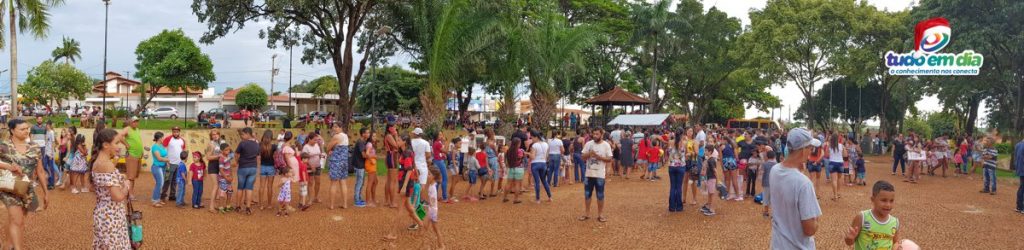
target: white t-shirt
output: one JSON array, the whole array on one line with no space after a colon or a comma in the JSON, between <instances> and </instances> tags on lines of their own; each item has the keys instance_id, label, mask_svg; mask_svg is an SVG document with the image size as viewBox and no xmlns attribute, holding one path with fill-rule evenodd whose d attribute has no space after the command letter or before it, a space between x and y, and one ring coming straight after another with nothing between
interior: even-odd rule
<instances>
[{"instance_id":1,"label":"white t-shirt","mask_svg":"<svg viewBox=\"0 0 1024 250\"><path fill-rule=\"evenodd\" d=\"M341 137L339 141L338 145L343 146L349 146L350 144L349 136L345 133L340 133Z\"/></svg>"},{"instance_id":2,"label":"white t-shirt","mask_svg":"<svg viewBox=\"0 0 1024 250\"><path fill-rule=\"evenodd\" d=\"M617 142L621 140L621 138L623 131L618 129L615 130L609 133L609 136L613 142Z\"/></svg>"},{"instance_id":3,"label":"white t-shirt","mask_svg":"<svg viewBox=\"0 0 1024 250\"><path fill-rule=\"evenodd\" d=\"M548 141L549 151L548 149L548 154L555 154L560 155L562 154L562 150L564 145L561 139L554 138L556 139L549 139Z\"/></svg>"},{"instance_id":4,"label":"white t-shirt","mask_svg":"<svg viewBox=\"0 0 1024 250\"><path fill-rule=\"evenodd\" d=\"M706 145L706 137L707 139L706 133L702 130L701 130L696 134L695 139L699 144L700 145Z\"/></svg>"},{"instance_id":5,"label":"white t-shirt","mask_svg":"<svg viewBox=\"0 0 1024 250\"><path fill-rule=\"evenodd\" d=\"M429 204L427 213L429 218L433 221L437 221L438 209L438 198L437 183L435 182L428 187L428 198Z\"/></svg>"},{"instance_id":6,"label":"white t-shirt","mask_svg":"<svg viewBox=\"0 0 1024 250\"><path fill-rule=\"evenodd\" d=\"M603 141L599 143L594 141L590 141L585 144L582 152L585 156L589 151L598 156L605 157L612 157L613 153L610 145L607 141ZM605 178L607 163L592 157L587 160L585 175L586 177Z\"/></svg>"},{"instance_id":7,"label":"white t-shirt","mask_svg":"<svg viewBox=\"0 0 1024 250\"><path fill-rule=\"evenodd\" d=\"M459 152L463 154L464 154L468 153L468 149L470 145L470 141L469 137L465 137L465 136L460 138L461 143L460 144Z\"/></svg>"},{"instance_id":8,"label":"white t-shirt","mask_svg":"<svg viewBox=\"0 0 1024 250\"><path fill-rule=\"evenodd\" d=\"M814 236L808 237L803 235L802 221L820 217L822 213L816 197L813 185L809 178L797 169L784 166L780 163L773 166L768 178L771 185L767 188L766 203L770 208L772 214L771 227L771 249L815 249Z\"/></svg>"},{"instance_id":9,"label":"white t-shirt","mask_svg":"<svg viewBox=\"0 0 1024 250\"><path fill-rule=\"evenodd\" d=\"M414 165L418 172L418 180L421 185L426 185L427 181L427 159L425 155L431 152L431 147L430 143L425 140L421 138L416 138L411 141L411 145L414 153Z\"/></svg>"},{"instance_id":10,"label":"white t-shirt","mask_svg":"<svg viewBox=\"0 0 1024 250\"><path fill-rule=\"evenodd\" d=\"M5 104L4 103L1 107L0 105L0 115L6 116L7 115L8 115L10 109L9 105Z\"/></svg>"},{"instance_id":11,"label":"white t-shirt","mask_svg":"<svg viewBox=\"0 0 1024 250\"><path fill-rule=\"evenodd\" d=\"M185 143L183 139L179 138L174 138L172 137L169 141L167 147L167 151L168 163L172 164L172 166L176 166L182 161L180 155L183 150L184 143Z\"/></svg>"},{"instance_id":12,"label":"white t-shirt","mask_svg":"<svg viewBox=\"0 0 1024 250\"><path fill-rule=\"evenodd\" d=\"M839 163L843 162L843 158L842 154L845 150L843 145L838 143L837 148L839 150L833 150L831 146L829 147L828 148L830 156L829 155L829 160L832 162L839 162Z\"/></svg>"},{"instance_id":13,"label":"white t-shirt","mask_svg":"<svg viewBox=\"0 0 1024 250\"><path fill-rule=\"evenodd\" d=\"M535 152L536 154L534 158L531 162L532 163L546 163L547 161L547 153L549 149L547 148L549 148L547 143L543 141L538 141L533 144L531 148L532 152Z\"/></svg>"}]
</instances>

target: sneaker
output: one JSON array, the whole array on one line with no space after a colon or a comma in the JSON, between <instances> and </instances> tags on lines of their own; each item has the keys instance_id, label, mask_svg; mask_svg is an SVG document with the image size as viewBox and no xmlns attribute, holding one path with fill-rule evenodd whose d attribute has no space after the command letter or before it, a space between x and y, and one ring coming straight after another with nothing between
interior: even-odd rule
<instances>
[{"instance_id":1,"label":"sneaker","mask_svg":"<svg viewBox=\"0 0 1024 250\"><path fill-rule=\"evenodd\" d=\"M716 213L715 212L710 210L705 210L707 211L702 211L702 214L706 216L714 216Z\"/></svg>"},{"instance_id":2,"label":"sneaker","mask_svg":"<svg viewBox=\"0 0 1024 250\"><path fill-rule=\"evenodd\" d=\"M69 193L74 194L80 193L79 192L77 188L72 188L71 192Z\"/></svg>"},{"instance_id":3,"label":"sneaker","mask_svg":"<svg viewBox=\"0 0 1024 250\"><path fill-rule=\"evenodd\" d=\"M361 201L357 201L356 203L355 201L355 206L361 208L365 207L366 206L365 202Z\"/></svg>"},{"instance_id":4,"label":"sneaker","mask_svg":"<svg viewBox=\"0 0 1024 250\"><path fill-rule=\"evenodd\" d=\"M708 212L710 212L710 209L705 205L701 207L699 211L706 214Z\"/></svg>"}]
</instances>

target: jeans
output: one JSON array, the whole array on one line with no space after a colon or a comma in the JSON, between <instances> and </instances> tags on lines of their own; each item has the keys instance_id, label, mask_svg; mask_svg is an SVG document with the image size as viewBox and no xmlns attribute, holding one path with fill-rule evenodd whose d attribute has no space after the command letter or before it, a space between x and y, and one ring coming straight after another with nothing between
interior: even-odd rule
<instances>
[{"instance_id":1,"label":"jeans","mask_svg":"<svg viewBox=\"0 0 1024 250\"><path fill-rule=\"evenodd\" d=\"M996 192L996 173L994 168L990 168L986 167L983 170L983 191L988 192Z\"/></svg>"},{"instance_id":2,"label":"jeans","mask_svg":"<svg viewBox=\"0 0 1024 250\"><path fill-rule=\"evenodd\" d=\"M585 165L582 158L582 154L578 153L574 153L572 156L573 158L574 172L574 180L577 182L581 182L586 178L585 175Z\"/></svg>"},{"instance_id":3,"label":"jeans","mask_svg":"<svg viewBox=\"0 0 1024 250\"><path fill-rule=\"evenodd\" d=\"M186 191L185 192L187 184L183 181L185 180L181 180L179 181L175 181L177 187L176 204L176 205L183 206L185 202L184 203L184 198Z\"/></svg>"},{"instance_id":4,"label":"jeans","mask_svg":"<svg viewBox=\"0 0 1024 250\"><path fill-rule=\"evenodd\" d=\"M546 175L546 163L540 162L542 163L531 163L531 171L535 188L535 199L538 200L540 199L540 186L543 185L543 186L548 198L551 198L550 185L544 180Z\"/></svg>"},{"instance_id":5,"label":"jeans","mask_svg":"<svg viewBox=\"0 0 1024 250\"><path fill-rule=\"evenodd\" d=\"M445 163L443 160L433 160L433 164L437 167L441 174L441 181L438 188L440 189L442 200L448 200L448 191L447 187L449 178ZM462 154L460 154L460 162L462 162Z\"/></svg>"},{"instance_id":6,"label":"jeans","mask_svg":"<svg viewBox=\"0 0 1024 250\"><path fill-rule=\"evenodd\" d=\"M746 189L746 194L752 196L756 196L757 169L753 169L748 167L747 171L746 184L747 182Z\"/></svg>"},{"instance_id":7,"label":"jeans","mask_svg":"<svg viewBox=\"0 0 1024 250\"><path fill-rule=\"evenodd\" d=\"M605 178L590 177L586 177L584 181L585 195L586 200L590 200L592 195L595 190L598 201L604 201Z\"/></svg>"},{"instance_id":8,"label":"jeans","mask_svg":"<svg viewBox=\"0 0 1024 250\"><path fill-rule=\"evenodd\" d=\"M686 173L686 172L684 167L669 167L668 170L670 181L669 211L683 211L683 195L682 191L683 181L683 177Z\"/></svg>"},{"instance_id":9,"label":"jeans","mask_svg":"<svg viewBox=\"0 0 1024 250\"><path fill-rule=\"evenodd\" d=\"M202 196L203 192L203 181L201 180L192 180L193 191L192 196L192 206L197 207L201 205Z\"/></svg>"},{"instance_id":10,"label":"jeans","mask_svg":"<svg viewBox=\"0 0 1024 250\"><path fill-rule=\"evenodd\" d=\"M162 186L161 199L169 199L174 200L176 197L177 183L174 180L177 175L177 168L175 167L169 171L171 172L166 172L164 177L164 185Z\"/></svg>"},{"instance_id":11,"label":"jeans","mask_svg":"<svg viewBox=\"0 0 1024 250\"><path fill-rule=\"evenodd\" d=\"M1016 206L1017 210L1022 211L1024 211L1024 176L1020 176L1019 178L1020 180L1020 184L1018 188L1016 199Z\"/></svg>"},{"instance_id":12,"label":"jeans","mask_svg":"<svg viewBox=\"0 0 1024 250\"><path fill-rule=\"evenodd\" d=\"M968 172L968 164L970 164L970 153L963 155L962 157L961 172L966 173Z\"/></svg>"},{"instance_id":13,"label":"jeans","mask_svg":"<svg viewBox=\"0 0 1024 250\"><path fill-rule=\"evenodd\" d=\"M53 187L60 178L61 173L59 169L57 168L53 158L49 156L43 155L43 164L44 168L48 175L47 181L48 183L48 187Z\"/></svg>"},{"instance_id":14,"label":"jeans","mask_svg":"<svg viewBox=\"0 0 1024 250\"><path fill-rule=\"evenodd\" d=\"M354 198L354 202L358 203L362 201L363 201L362 192L363 185L364 183L365 169L355 169L355 175L356 179L354 188L355 188Z\"/></svg>"},{"instance_id":15,"label":"jeans","mask_svg":"<svg viewBox=\"0 0 1024 250\"><path fill-rule=\"evenodd\" d=\"M152 198L151 196L153 202L159 202L161 199L161 192L164 182L164 171L162 166L154 166L150 169L154 179L155 186L152 192Z\"/></svg>"},{"instance_id":16,"label":"jeans","mask_svg":"<svg viewBox=\"0 0 1024 250\"><path fill-rule=\"evenodd\" d=\"M558 181L560 173L559 169L561 164L561 154L549 154L547 165L546 180L549 186L558 186Z\"/></svg>"},{"instance_id":17,"label":"jeans","mask_svg":"<svg viewBox=\"0 0 1024 250\"><path fill-rule=\"evenodd\" d=\"M892 172L895 173L897 168L897 165L899 165L901 170L901 173L905 173L906 164L906 160L901 153L898 155L894 155L894 161L892 167Z\"/></svg>"}]
</instances>

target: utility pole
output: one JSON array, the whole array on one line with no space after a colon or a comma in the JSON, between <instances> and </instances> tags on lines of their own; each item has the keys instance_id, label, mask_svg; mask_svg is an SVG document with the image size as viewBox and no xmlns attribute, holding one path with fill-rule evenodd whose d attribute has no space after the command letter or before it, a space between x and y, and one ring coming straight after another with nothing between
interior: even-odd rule
<instances>
[{"instance_id":1,"label":"utility pole","mask_svg":"<svg viewBox=\"0 0 1024 250\"><path fill-rule=\"evenodd\" d=\"M105 110L107 91L108 93L107 86L106 76L107 68L107 54L108 32L109 14L109 10L110 0L103 0L105 7L105 15L104 38L104 51L103 68L103 72L101 82L103 82L102 97L101 114Z\"/></svg>"},{"instance_id":2,"label":"utility pole","mask_svg":"<svg viewBox=\"0 0 1024 250\"><path fill-rule=\"evenodd\" d=\"M277 74L278 73L278 69L276 67L276 59L277 55L276 53L272 55L272 59L271 82L271 86L269 96L270 96L269 100L271 105L275 110L277 108L274 104L273 98L274 94L274 78Z\"/></svg>"},{"instance_id":3,"label":"utility pole","mask_svg":"<svg viewBox=\"0 0 1024 250\"><path fill-rule=\"evenodd\" d=\"M289 75L288 82L289 80L288 97L288 102L292 107L292 115L296 115L297 109L297 105L293 104L292 101L292 82L293 60L293 49L289 47Z\"/></svg>"}]
</instances>

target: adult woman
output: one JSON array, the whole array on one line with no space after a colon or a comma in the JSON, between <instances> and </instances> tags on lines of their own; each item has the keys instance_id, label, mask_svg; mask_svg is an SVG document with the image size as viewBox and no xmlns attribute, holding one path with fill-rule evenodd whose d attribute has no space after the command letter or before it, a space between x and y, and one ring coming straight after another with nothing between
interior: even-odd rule
<instances>
[{"instance_id":1,"label":"adult woman","mask_svg":"<svg viewBox=\"0 0 1024 250\"><path fill-rule=\"evenodd\" d=\"M694 133L692 129L687 129L678 147L682 150L683 164L685 167L685 172L682 177L682 198L681 202L686 203L686 192L689 188L692 198L690 204L695 206L697 198L697 187L696 183L699 182L700 168L697 164L698 151L697 142L693 140Z\"/></svg>"},{"instance_id":2,"label":"adult woman","mask_svg":"<svg viewBox=\"0 0 1024 250\"><path fill-rule=\"evenodd\" d=\"M35 149L40 146L28 140L29 136L29 124L19 118L8 121L8 126L10 133L10 140L0 141L0 169L10 171L16 176L27 176L31 178L36 178L37 183L46 183L45 171L36 171L43 168L42 164L41 151ZM48 198L46 188L38 188L42 203L37 195L35 187L31 184L25 197L0 191L0 200L7 209L9 217L7 222L11 245L16 249L23 249L22 236L25 224L25 220L29 211L40 212L48 207Z\"/></svg>"},{"instance_id":3,"label":"adult woman","mask_svg":"<svg viewBox=\"0 0 1024 250\"><path fill-rule=\"evenodd\" d=\"M293 174L291 178L289 178L282 174L282 182L292 182L294 186L300 181L299 164L297 156L297 152L294 148L292 143L293 135L291 131L285 131L282 141L282 145L280 149L284 158L285 162L287 166ZM292 208L289 204L288 211L292 210Z\"/></svg>"},{"instance_id":4,"label":"adult woman","mask_svg":"<svg viewBox=\"0 0 1024 250\"><path fill-rule=\"evenodd\" d=\"M842 171L844 162L843 155L845 152L844 146L840 143L839 138L834 132L833 135L829 137L828 150L828 154L829 164L827 174L834 176L832 183L833 196L832 200L837 200L841 198L839 194L840 188L841 177L844 172Z\"/></svg>"},{"instance_id":5,"label":"adult woman","mask_svg":"<svg viewBox=\"0 0 1024 250\"><path fill-rule=\"evenodd\" d=\"M166 204L161 199L162 186L164 182L164 175L168 160L167 157L167 149L160 143L165 135L161 132L156 132L154 135L153 143L151 147L152 162L151 171L155 184L152 195L151 200L153 207L161 207ZM97 141L98 137L94 138L94 142Z\"/></svg>"},{"instance_id":6,"label":"adult woman","mask_svg":"<svg viewBox=\"0 0 1024 250\"><path fill-rule=\"evenodd\" d=\"M539 204L540 202L540 187L543 186L548 198L547 201L551 203L551 193L549 184L545 179L547 169L548 143L542 138L542 134L540 132L534 131L532 135L536 140L530 148L530 158L531 172L535 189L535 202Z\"/></svg>"},{"instance_id":7,"label":"adult woman","mask_svg":"<svg viewBox=\"0 0 1024 250\"><path fill-rule=\"evenodd\" d=\"M668 153L670 161L668 169L670 180L669 212L679 212L683 211L684 205L684 198L685 196L683 191L684 185L683 179L686 174L686 165L684 165L686 157L686 149L685 147L687 139L685 139L681 136L678 136L668 149Z\"/></svg>"},{"instance_id":8,"label":"adult woman","mask_svg":"<svg viewBox=\"0 0 1024 250\"><path fill-rule=\"evenodd\" d=\"M97 156L91 159L91 165L93 166L92 175L94 179L97 200L93 215L94 225L94 232L93 249L131 249L131 244L128 233L127 213L125 201L128 197L132 183L116 169L112 160L117 150L113 142L118 132L111 129L106 129L98 132L97 140L94 142L92 151L98 152Z\"/></svg>"},{"instance_id":9,"label":"adult woman","mask_svg":"<svg viewBox=\"0 0 1024 250\"><path fill-rule=\"evenodd\" d=\"M319 134L315 132L311 132L306 136L305 145L302 146L302 152L309 155L308 166L309 164L308 170L309 176L307 180L309 183L309 189L312 190L311 198L316 203L320 203L319 195L320 183L320 173L322 172L321 163L324 156L322 152L321 140Z\"/></svg>"},{"instance_id":10,"label":"adult woman","mask_svg":"<svg viewBox=\"0 0 1024 250\"><path fill-rule=\"evenodd\" d=\"M259 157L260 151L259 145L255 140L252 129L247 127L239 131L241 140L235 151L236 155L235 161L235 165L238 166L237 175L238 189L241 193L240 198L244 207L244 213L251 216L251 197L260 161Z\"/></svg>"},{"instance_id":11,"label":"adult woman","mask_svg":"<svg viewBox=\"0 0 1024 250\"><path fill-rule=\"evenodd\" d=\"M260 176L259 181L260 189L258 190L257 201L260 205L260 210L264 210L269 206L273 206L274 202L273 189L274 183L274 179L276 175L276 171L273 165L274 164L273 155L278 149L271 130L267 129L263 133L259 142L259 147L260 151L259 155L260 159Z\"/></svg>"},{"instance_id":12,"label":"adult woman","mask_svg":"<svg viewBox=\"0 0 1024 250\"><path fill-rule=\"evenodd\" d=\"M205 177L211 181L208 182L216 183L220 168L220 154L221 156L220 144L227 142L222 139L219 130L214 129L209 132L209 141L206 149L204 155L207 162L207 177ZM219 190L215 188L211 190L211 194L209 195L211 204L213 203L216 198L216 192ZM195 159L200 161L203 159ZM212 206L211 211L214 209Z\"/></svg>"},{"instance_id":13,"label":"adult woman","mask_svg":"<svg viewBox=\"0 0 1024 250\"><path fill-rule=\"evenodd\" d=\"M514 193L514 204L518 204L522 202L519 199L522 179L524 172L522 161L524 152L521 148L522 140L517 137L513 137L507 153L506 151L506 161L508 165L508 172L509 186L505 191L503 195L503 202L508 202L508 193Z\"/></svg>"},{"instance_id":14,"label":"adult woman","mask_svg":"<svg viewBox=\"0 0 1024 250\"><path fill-rule=\"evenodd\" d=\"M397 169L400 158L400 151L402 147L397 130L393 124L389 123L386 127L386 134L384 140L384 146L386 153L386 157L387 177L385 183L385 198L389 208L397 208L395 201L396 190L393 183L396 179Z\"/></svg>"},{"instance_id":15,"label":"adult woman","mask_svg":"<svg viewBox=\"0 0 1024 250\"><path fill-rule=\"evenodd\" d=\"M333 135L331 139L327 144L328 152L328 160L329 176L331 181L330 188L329 209L335 209L335 199L338 188L340 187L342 200L341 205L342 208L347 208L347 182L350 152L349 151L349 136L344 132L340 123L333 123L332 130Z\"/></svg>"}]
</instances>

